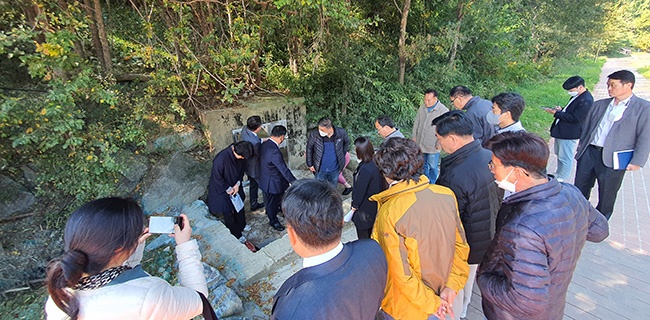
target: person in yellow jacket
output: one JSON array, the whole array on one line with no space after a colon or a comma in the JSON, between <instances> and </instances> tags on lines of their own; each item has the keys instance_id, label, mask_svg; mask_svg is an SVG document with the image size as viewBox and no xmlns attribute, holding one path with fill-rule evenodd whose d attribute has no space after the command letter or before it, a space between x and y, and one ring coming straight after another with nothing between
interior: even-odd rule
<instances>
[{"instance_id":1,"label":"person in yellow jacket","mask_svg":"<svg viewBox=\"0 0 650 320\"><path fill-rule=\"evenodd\" d=\"M372 236L381 246L387 258L388 274L385 296L382 302L381 314L384 319L443 319L447 313L454 317L452 308L455 296L464 286L470 270L467 261L469 249L459 216L456 199L452 191L445 187L429 183L428 177L419 173L423 163L422 153L414 141L402 138L393 138L385 141L375 155L375 162L390 186L386 191L373 195L370 199L378 202L378 213Z\"/></svg>"}]
</instances>

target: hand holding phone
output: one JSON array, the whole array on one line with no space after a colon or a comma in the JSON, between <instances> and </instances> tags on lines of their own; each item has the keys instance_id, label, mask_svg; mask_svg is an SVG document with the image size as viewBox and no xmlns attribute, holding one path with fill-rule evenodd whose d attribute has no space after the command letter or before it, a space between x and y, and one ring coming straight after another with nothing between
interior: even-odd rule
<instances>
[{"instance_id":1,"label":"hand holding phone","mask_svg":"<svg viewBox=\"0 0 650 320\"><path fill-rule=\"evenodd\" d=\"M192 229L190 226L188 217L184 214L180 214L178 218L182 221L180 223L174 226L175 233L170 235L175 238L177 245L184 243L190 240L192 231Z\"/></svg>"},{"instance_id":2,"label":"hand holding phone","mask_svg":"<svg viewBox=\"0 0 650 320\"><path fill-rule=\"evenodd\" d=\"M165 233L169 234L174 233L174 225L178 225L182 231L183 227L183 219L179 216L174 217L166 216L151 216L149 219L149 233L158 233L160 234Z\"/></svg>"}]
</instances>

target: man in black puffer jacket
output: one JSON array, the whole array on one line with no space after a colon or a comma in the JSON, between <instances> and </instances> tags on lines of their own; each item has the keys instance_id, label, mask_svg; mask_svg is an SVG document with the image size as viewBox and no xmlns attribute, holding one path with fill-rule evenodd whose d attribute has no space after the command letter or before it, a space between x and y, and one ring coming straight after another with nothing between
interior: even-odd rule
<instances>
[{"instance_id":1,"label":"man in black puffer jacket","mask_svg":"<svg viewBox=\"0 0 650 320\"><path fill-rule=\"evenodd\" d=\"M440 169L440 175L435 183L450 188L456 196L460 218L463 224L470 249L468 261L470 268L469 276L464 288L455 299L461 299L463 308L460 317L465 318L472 294L472 290L477 268L489 246L495 233L495 222L502 198L494 181L494 178L487 165L491 160L492 152L482 147L480 141L473 138L472 122L465 113L459 110L454 110L446 113L434 119L432 123L435 127L437 140L443 151L450 154L442 159Z\"/></svg>"},{"instance_id":2,"label":"man in black puffer jacket","mask_svg":"<svg viewBox=\"0 0 650 320\"><path fill-rule=\"evenodd\" d=\"M545 141L534 134L523 132L507 132L494 136L487 144L493 153L490 167L500 187L513 193L503 201L497 217L497 232L477 272L477 283L481 291L483 310L488 319L539 319L550 320L563 318L567 290L585 241L600 242L609 235L607 220L586 201L578 189L571 185L559 182L553 178L549 179L545 173L549 152Z\"/></svg>"},{"instance_id":3,"label":"man in black puffer jacket","mask_svg":"<svg viewBox=\"0 0 650 320\"><path fill-rule=\"evenodd\" d=\"M329 182L336 188L339 173L342 172L345 166L345 155L348 150L350 142L347 133L343 128L335 127L329 118L321 118L318 122L318 128L309 132L306 150L306 165L315 175L316 179Z\"/></svg>"}]
</instances>

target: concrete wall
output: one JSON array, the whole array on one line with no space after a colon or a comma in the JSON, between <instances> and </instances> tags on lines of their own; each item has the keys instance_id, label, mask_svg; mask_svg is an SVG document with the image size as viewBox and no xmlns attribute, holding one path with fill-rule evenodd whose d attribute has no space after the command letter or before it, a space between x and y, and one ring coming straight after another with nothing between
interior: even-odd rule
<instances>
[{"instance_id":1,"label":"concrete wall","mask_svg":"<svg viewBox=\"0 0 650 320\"><path fill-rule=\"evenodd\" d=\"M303 98L267 97L255 97L242 102L245 107L204 111L201 115L201 121L208 129L210 139L214 148L217 152L226 147L233 142L232 130L243 128L248 117L255 115L259 115L264 123L286 119L288 134L286 142L289 148L289 167L295 168L304 163L304 152L306 145L307 136L306 119L306 111Z\"/></svg>"}]
</instances>

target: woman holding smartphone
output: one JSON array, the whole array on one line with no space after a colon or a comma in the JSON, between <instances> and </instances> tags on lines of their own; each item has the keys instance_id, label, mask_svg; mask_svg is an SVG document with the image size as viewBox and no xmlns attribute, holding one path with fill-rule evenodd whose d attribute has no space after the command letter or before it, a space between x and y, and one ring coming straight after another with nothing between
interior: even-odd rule
<instances>
[{"instance_id":1,"label":"woman holding smartphone","mask_svg":"<svg viewBox=\"0 0 650 320\"><path fill-rule=\"evenodd\" d=\"M359 137L354 142L357 156L361 161L354 175L354 187L352 193L352 209L354 212L352 218L356 228L357 234L359 239L369 239L370 237L377 213L377 202L368 200L369 197L386 189L386 182L373 161L374 151L373 145L368 137Z\"/></svg>"},{"instance_id":2,"label":"woman holding smartphone","mask_svg":"<svg viewBox=\"0 0 650 320\"><path fill-rule=\"evenodd\" d=\"M179 266L178 279L181 286L172 286L162 279L148 275L139 266L146 238L150 235L144 227L145 218L141 209L133 200L118 198L103 198L84 204L71 215L66 225L64 234L65 252L61 258L52 261L48 267L46 282L49 294L45 309L48 319L189 319L202 314L208 292L199 250L196 240L191 239L191 229L187 215L181 214L184 228L174 225L175 248Z\"/></svg>"}]
</instances>

